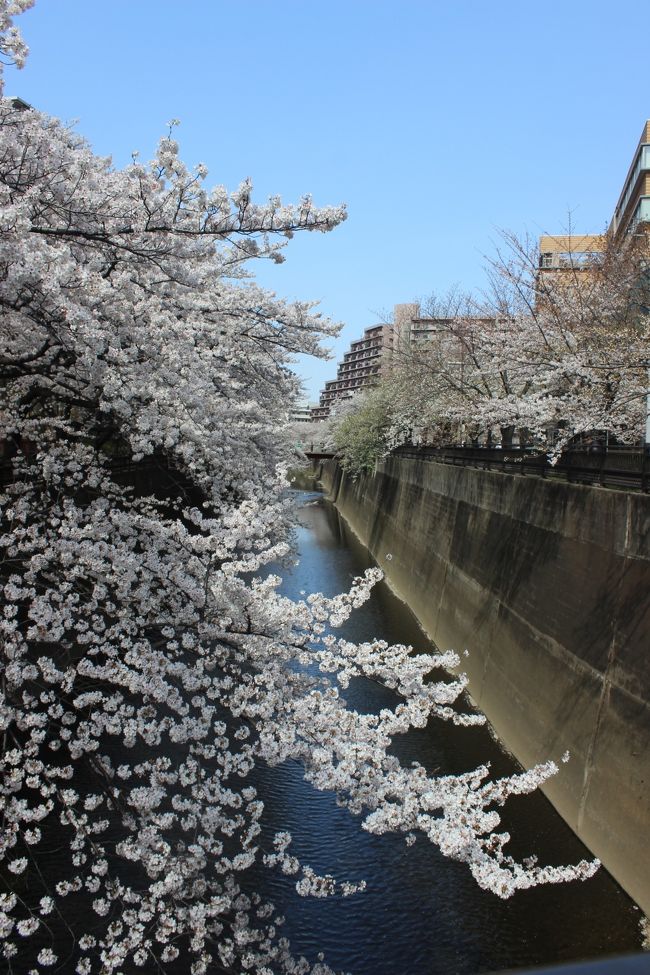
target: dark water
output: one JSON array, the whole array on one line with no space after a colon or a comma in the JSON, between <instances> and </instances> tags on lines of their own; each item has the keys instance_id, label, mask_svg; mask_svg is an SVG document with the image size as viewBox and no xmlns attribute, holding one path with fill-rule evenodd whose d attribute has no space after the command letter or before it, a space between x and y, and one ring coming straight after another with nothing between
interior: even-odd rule
<instances>
[{"instance_id":1,"label":"dark water","mask_svg":"<svg viewBox=\"0 0 650 975\"><path fill-rule=\"evenodd\" d=\"M319 793L302 781L299 767L289 763L262 776L258 787L266 805L266 827L269 833L288 828L294 836L292 851L319 873L332 873L340 880L367 880L367 891L348 898L302 899L294 892L292 878L265 875L260 892L272 898L287 920L282 933L290 938L294 951L314 959L321 950L331 966L360 975L443 975L497 971L512 967L540 965L640 950L639 911L603 868L591 881L525 890L506 902L477 888L465 866L446 859L422 837L410 848L397 836L374 837L363 831L354 817L337 807L331 795ZM346 529L334 508L316 495L300 492L299 565L286 576L282 591L297 597L302 590L332 595L347 588L352 578L372 563L367 552ZM428 768L448 772L463 771L489 760L496 776L515 770L515 765L483 728L456 728L433 720L427 729L404 735L395 748L403 761L416 760ZM513 835L510 852L520 857L536 852L542 863L569 863L590 855L541 795L512 799L503 814L504 823ZM426 649L428 641L407 609L382 583L339 633L360 640L377 637ZM345 696L353 706L373 711L394 701L392 693L372 682L359 679Z\"/></svg>"}]
</instances>

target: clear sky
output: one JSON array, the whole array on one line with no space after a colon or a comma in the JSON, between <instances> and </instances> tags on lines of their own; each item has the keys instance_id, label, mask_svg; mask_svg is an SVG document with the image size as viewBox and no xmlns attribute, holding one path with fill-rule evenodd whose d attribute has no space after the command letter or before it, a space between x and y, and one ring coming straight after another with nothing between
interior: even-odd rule
<instances>
[{"instance_id":1,"label":"clear sky","mask_svg":"<svg viewBox=\"0 0 650 975\"><path fill-rule=\"evenodd\" d=\"M514 0L204 0L41 0L18 21L32 52L23 73L8 69L6 90L65 120L78 119L78 128L101 154L110 154L118 165L129 161L133 149L148 159L171 117L182 121L176 132L186 162L207 164L210 182L234 186L250 175L261 198L279 192L288 203L308 191L319 204L347 202L349 220L332 234L299 236L290 244L285 265L262 264L258 280L285 297L320 300L323 313L346 324L334 348L336 356L397 303L419 299L457 284L470 291L482 287L484 257L493 253L500 228L531 234L563 232L569 211L575 232L601 232L610 217L644 121L650 114L650 90L644 42L648 0L579 0L546 4ZM308 361L299 365L310 399L336 370L335 362Z\"/></svg>"}]
</instances>

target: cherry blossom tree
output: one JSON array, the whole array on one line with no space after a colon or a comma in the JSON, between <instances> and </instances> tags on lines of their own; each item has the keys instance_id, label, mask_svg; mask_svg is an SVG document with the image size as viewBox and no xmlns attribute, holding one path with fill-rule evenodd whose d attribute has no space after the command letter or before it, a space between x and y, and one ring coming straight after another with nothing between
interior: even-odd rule
<instances>
[{"instance_id":1,"label":"cherry blossom tree","mask_svg":"<svg viewBox=\"0 0 650 975\"><path fill-rule=\"evenodd\" d=\"M463 298L455 291L448 302L434 297L429 313L430 325L423 339L396 344L391 363L382 381L380 398L384 406L382 452L407 438L415 442L446 443L498 437L503 446L510 446L517 431L521 442L536 445L556 458L574 434L596 430L608 432L624 442L639 443L645 423L647 388L647 364L650 359L650 281L647 275L647 242L644 236L622 242L603 236L603 251L556 271L540 271L537 242L504 233L504 243L489 267L490 290L479 299ZM347 437L353 426L363 438L362 414L347 419Z\"/></svg>"},{"instance_id":2,"label":"cherry blossom tree","mask_svg":"<svg viewBox=\"0 0 650 975\"><path fill-rule=\"evenodd\" d=\"M329 442L331 421L329 417L322 420L296 421L291 422L288 428L288 433L292 443L300 450L308 452L312 449L317 450L324 450Z\"/></svg>"},{"instance_id":3,"label":"cherry blossom tree","mask_svg":"<svg viewBox=\"0 0 650 975\"><path fill-rule=\"evenodd\" d=\"M402 357L391 383L396 390L405 388L404 374L410 370L417 376L416 387L423 391L428 407L419 410L421 428L429 441L458 442L476 441L479 436L490 438L495 430L504 446L510 446L516 430L541 437L549 424L550 400L537 355L538 339L531 316L491 305L474 303L474 308L456 317L437 320L435 330L427 343L409 350L406 358ZM409 403L410 413L417 415L417 404Z\"/></svg>"},{"instance_id":4,"label":"cherry blossom tree","mask_svg":"<svg viewBox=\"0 0 650 975\"><path fill-rule=\"evenodd\" d=\"M620 241L604 234L602 251L555 271L540 271L538 242L504 233L504 244L491 264L492 306L501 321L521 323L515 341L508 342L510 362L530 371L532 381L526 393L533 407L523 412L538 418L537 426L550 425L559 431L556 448L561 448L574 433L598 429L615 434L620 440L638 443L644 427L647 382L645 364L650 354L650 283L647 270L647 239L643 234Z\"/></svg>"},{"instance_id":5,"label":"cherry blossom tree","mask_svg":"<svg viewBox=\"0 0 650 975\"><path fill-rule=\"evenodd\" d=\"M422 834L469 868L479 884L504 898L531 885L591 876L597 863L547 868L510 858L497 809L509 795L531 791L557 770L553 763L494 782L485 766L456 777L401 765L390 753L392 737L435 718L472 726L484 718L457 702L465 686L455 653L419 653L379 641L356 645L333 633L366 598L380 574L371 569L340 597L283 598L274 568L290 551L283 465L292 455L282 424L297 386L288 366L294 352L320 353L319 340L337 330L308 304L287 304L257 286L247 270L251 259L282 260L284 243L297 231L329 231L346 216L342 207L316 208L308 197L289 207L276 198L257 205L248 181L233 192L206 188L206 170L184 166L171 128L149 166L136 161L119 171L61 123L12 99L0 101L0 413L2 429L0 685L1 949L7 971L20 973L71 964L79 975L130 970L181 971L328 972L327 965L294 958L279 929L275 908L249 887L249 869L256 861L294 876L299 894L354 894L345 877L320 876L291 854L289 833L262 841L263 806L252 783L256 767L296 759L315 788L333 790L370 831ZM345 687L357 675L379 680L396 690L400 703L373 716L345 707ZM29 5L25 0L0 0L1 51L18 64L26 52L11 18ZM62 863L47 855L61 849Z\"/></svg>"},{"instance_id":6,"label":"cherry blossom tree","mask_svg":"<svg viewBox=\"0 0 650 975\"><path fill-rule=\"evenodd\" d=\"M428 325L415 340L396 342L379 387L371 397L375 419L375 430L383 430L380 438L372 435L364 422L369 401L358 406L359 416L351 415L335 437L345 454L354 439L358 456L363 444L367 442L373 459L403 442L437 444L467 442L500 427L504 441L509 441L517 426L539 427L540 413L533 394L539 387L539 376L531 357L531 324L528 316L503 315L469 297L453 292L449 299L431 298L424 317ZM512 355L515 348L526 353Z\"/></svg>"}]
</instances>

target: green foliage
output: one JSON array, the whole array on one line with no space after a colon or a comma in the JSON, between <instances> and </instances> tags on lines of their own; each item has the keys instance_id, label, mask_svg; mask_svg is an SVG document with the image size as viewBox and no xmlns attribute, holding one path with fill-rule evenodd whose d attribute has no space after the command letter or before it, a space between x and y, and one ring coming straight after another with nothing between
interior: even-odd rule
<instances>
[{"instance_id":1,"label":"green foliage","mask_svg":"<svg viewBox=\"0 0 650 975\"><path fill-rule=\"evenodd\" d=\"M339 418L334 419L331 437L344 469L356 476L374 469L376 461L385 455L392 446L392 431L393 423L391 405L387 391L381 386L355 398L353 402L343 408Z\"/></svg>"}]
</instances>

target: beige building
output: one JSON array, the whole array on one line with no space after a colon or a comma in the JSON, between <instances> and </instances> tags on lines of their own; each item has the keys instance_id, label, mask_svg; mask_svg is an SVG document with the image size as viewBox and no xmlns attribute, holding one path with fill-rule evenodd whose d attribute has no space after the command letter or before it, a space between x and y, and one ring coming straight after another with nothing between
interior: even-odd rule
<instances>
[{"instance_id":1,"label":"beige building","mask_svg":"<svg viewBox=\"0 0 650 975\"><path fill-rule=\"evenodd\" d=\"M539 245L540 257L540 270L547 271L579 270L584 266L588 266L595 256L603 251L606 240L605 235L584 235L580 236L562 235L557 236L545 235L540 237Z\"/></svg>"}]
</instances>

